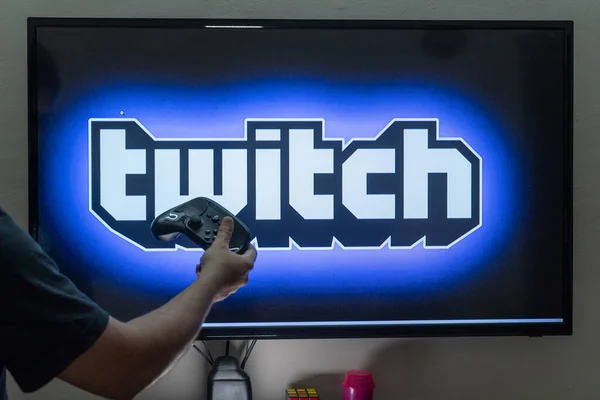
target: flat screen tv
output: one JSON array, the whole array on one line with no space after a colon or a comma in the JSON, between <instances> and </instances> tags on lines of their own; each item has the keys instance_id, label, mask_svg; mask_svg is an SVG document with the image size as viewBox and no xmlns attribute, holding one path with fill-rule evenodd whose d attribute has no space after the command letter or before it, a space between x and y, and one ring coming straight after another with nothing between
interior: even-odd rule
<instances>
[{"instance_id":1,"label":"flat screen tv","mask_svg":"<svg viewBox=\"0 0 600 400\"><path fill-rule=\"evenodd\" d=\"M214 306L200 338L314 338L473 335L569 335L572 330L572 185L573 29L572 22L243 20L29 19L30 232L66 274L89 296L118 319L127 320L152 311L192 283L201 250L184 236L169 244L154 239L149 226L156 215L193 197L208 196L239 216L253 232L259 256L248 285L231 298Z\"/></svg>"}]
</instances>

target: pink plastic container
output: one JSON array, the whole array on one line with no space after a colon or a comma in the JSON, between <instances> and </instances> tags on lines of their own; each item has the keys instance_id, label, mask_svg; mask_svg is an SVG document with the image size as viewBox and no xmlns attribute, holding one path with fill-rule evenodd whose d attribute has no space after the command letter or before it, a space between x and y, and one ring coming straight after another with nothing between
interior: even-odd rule
<instances>
[{"instance_id":1,"label":"pink plastic container","mask_svg":"<svg viewBox=\"0 0 600 400\"><path fill-rule=\"evenodd\" d=\"M373 400L375 384L371 373L367 371L347 371L343 384L344 390L344 400Z\"/></svg>"}]
</instances>

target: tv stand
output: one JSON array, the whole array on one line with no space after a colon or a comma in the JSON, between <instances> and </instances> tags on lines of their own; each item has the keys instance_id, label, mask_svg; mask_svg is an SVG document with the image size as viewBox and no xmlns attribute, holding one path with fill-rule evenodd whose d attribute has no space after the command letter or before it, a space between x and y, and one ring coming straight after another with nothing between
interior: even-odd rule
<instances>
[{"instance_id":1,"label":"tv stand","mask_svg":"<svg viewBox=\"0 0 600 400\"><path fill-rule=\"evenodd\" d=\"M252 391L250 377L240 366L238 359L229 355L217 357L208 376L207 389L207 400L229 400L233 399L240 400L252 400Z\"/></svg>"}]
</instances>

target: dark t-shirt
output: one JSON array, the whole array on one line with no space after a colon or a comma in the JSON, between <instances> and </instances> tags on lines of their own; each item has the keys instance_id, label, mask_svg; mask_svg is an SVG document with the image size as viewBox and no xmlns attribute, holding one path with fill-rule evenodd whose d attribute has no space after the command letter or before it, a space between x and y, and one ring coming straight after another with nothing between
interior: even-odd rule
<instances>
[{"instance_id":1,"label":"dark t-shirt","mask_svg":"<svg viewBox=\"0 0 600 400\"><path fill-rule=\"evenodd\" d=\"M33 392L44 386L63 371L77 358L88 350L103 333L108 323L109 315L77 289L71 281L59 272L58 267L31 237L23 230L0 208L0 400L4 400L5 392L5 377L2 371L7 368L23 392Z\"/></svg>"},{"instance_id":2,"label":"dark t-shirt","mask_svg":"<svg viewBox=\"0 0 600 400\"><path fill-rule=\"evenodd\" d=\"M0 368L0 400L5 400L7 399L6 386L6 377L5 370L2 366L2 368Z\"/></svg>"}]
</instances>

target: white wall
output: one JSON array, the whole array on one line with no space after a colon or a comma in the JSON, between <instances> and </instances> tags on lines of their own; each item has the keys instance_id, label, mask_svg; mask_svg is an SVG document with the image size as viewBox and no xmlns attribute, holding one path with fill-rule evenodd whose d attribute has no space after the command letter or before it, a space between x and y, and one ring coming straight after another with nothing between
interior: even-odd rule
<instances>
[{"instance_id":1,"label":"white wall","mask_svg":"<svg viewBox=\"0 0 600 400\"><path fill-rule=\"evenodd\" d=\"M600 3L596 0L346 0L55 0L0 0L0 203L25 226L27 218L26 63L25 45L26 16L190 17L301 18L487 19L572 19L576 21L576 52L575 231L575 336L570 338L504 338L405 340L305 341L260 342L248 368L253 380L256 398L262 400L281 399L285 386L297 382L306 382L319 388L326 399L338 399L340 377L346 369L371 368L376 374L378 400L497 399L592 399L600 394L600 347L599 280L600 202L600 116L600 23ZM157 385L142 395L140 399L202 399L204 384L204 365L200 356L191 351L176 369ZM35 395L23 396L11 380L8 391L13 399L82 399L93 398L56 381Z\"/></svg>"}]
</instances>

